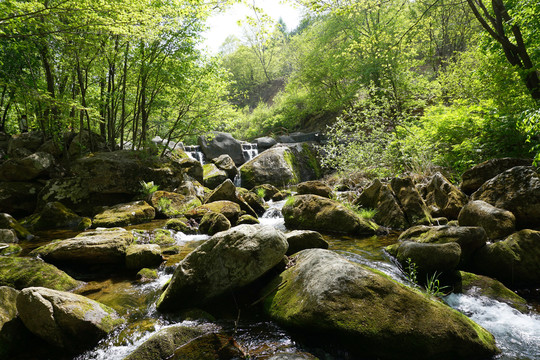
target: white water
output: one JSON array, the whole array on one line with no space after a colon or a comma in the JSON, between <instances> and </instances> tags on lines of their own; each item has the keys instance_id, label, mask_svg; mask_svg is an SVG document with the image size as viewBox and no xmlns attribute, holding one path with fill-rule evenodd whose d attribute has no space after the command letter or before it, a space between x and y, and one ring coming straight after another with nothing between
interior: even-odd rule
<instances>
[{"instance_id":1,"label":"white water","mask_svg":"<svg viewBox=\"0 0 540 360\"><path fill-rule=\"evenodd\" d=\"M443 299L448 305L464 314L493 334L502 353L498 358L507 360L514 359L540 359L540 315L536 314L524 314L504 303L481 296L476 297L460 294L451 294Z\"/></svg>"},{"instance_id":2,"label":"white water","mask_svg":"<svg viewBox=\"0 0 540 360\"><path fill-rule=\"evenodd\" d=\"M274 202L270 200L266 203L270 206L265 213L259 218L260 224L272 226L277 229L284 232L287 231L281 211L285 203L285 200L281 201Z\"/></svg>"}]
</instances>

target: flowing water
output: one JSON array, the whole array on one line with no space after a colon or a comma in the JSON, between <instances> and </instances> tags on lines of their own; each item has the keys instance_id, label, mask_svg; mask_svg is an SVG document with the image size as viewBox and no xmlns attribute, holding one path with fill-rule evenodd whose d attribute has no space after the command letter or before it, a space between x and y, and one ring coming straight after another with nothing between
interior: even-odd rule
<instances>
[{"instance_id":1,"label":"flowing water","mask_svg":"<svg viewBox=\"0 0 540 360\"><path fill-rule=\"evenodd\" d=\"M205 235L188 235L178 232L171 231L172 237L181 250L178 255L170 256L164 266L160 268L157 279L147 283L139 283L130 278L122 277L90 282L78 292L112 307L127 320L126 325L117 330L99 343L95 348L78 356L75 360L120 360L129 354L156 332L166 327L178 324L189 326L203 326L213 330L225 332L234 338L252 359L265 359L276 353L296 354L297 358L302 358L308 352L322 359L353 359L347 353L340 350L322 350L315 345L307 346L294 335L255 312L239 313L225 315L218 320L202 320L192 321L185 314L173 316L156 312L155 303L163 287L171 277L176 264L191 251L209 237ZM528 314L521 313L505 304L479 296L471 296L459 294L452 294L443 299L448 305L465 314L485 328L493 334L502 353L497 359L501 360L520 359L540 359L540 316L533 308ZM391 234L387 236L376 236L365 238L358 238L343 236L325 236L332 250L354 262L369 266L385 273L397 281L407 284L407 280L399 268L383 249L387 246L396 242L398 234ZM269 208L260 219L261 224L272 226L283 231L287 231L281 211L285 201L269 202ZM163 222L158 221L149 224L134 226L129 228L150 231L163 227Z\"/></svg>"}]
</instances>

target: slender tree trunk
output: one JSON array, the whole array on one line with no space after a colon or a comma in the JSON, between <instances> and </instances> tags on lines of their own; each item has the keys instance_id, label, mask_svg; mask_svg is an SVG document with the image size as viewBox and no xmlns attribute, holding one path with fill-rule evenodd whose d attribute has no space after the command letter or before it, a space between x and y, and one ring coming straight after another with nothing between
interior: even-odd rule
<instances>
[{"instance_id":1,"label":"slender tree trunk","mask_svg":"<svg viewBox=\"0 0 540 360\"><path fill-rule=\"evenodd\" d=\"M124 58L123 76L122 81L121 109L121 115L120 138L120 149L123 149L124 141L125 120L126 118L126 108L125 104L126 98L126 91L128 63L129 46L129 42L126 42L126 48Z\"/></svg>"}]
</instances>

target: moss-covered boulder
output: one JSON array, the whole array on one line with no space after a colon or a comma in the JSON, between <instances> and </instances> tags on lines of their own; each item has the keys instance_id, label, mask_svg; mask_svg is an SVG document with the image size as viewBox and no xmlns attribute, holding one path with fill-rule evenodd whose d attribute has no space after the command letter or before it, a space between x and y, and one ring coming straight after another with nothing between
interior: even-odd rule
<instances>
[{"instance_id":1,"label":"moss-covered boulder","mask_svg":"<svg viewBox=\"0 0 540 360\"><path fill-rule=\"evenodd\" d=\"M431 216L426 204L417 190L411 178L409 177L402 178L393 178L391 181L391 187L396 196L410 226L417 225L431 224Z\"/></svg>"},{"instance_id":2,"label":"moss-covered boulder","mask_svg":"<svg viewBox=\"0 0 540 360\"><path fill-rule=\"evenodd\" d=\"M143 268L152 267L156 267L160 265L163 261L163 259L160 246L156 244L144 244L140 245L131 245L127 248L126 253L125 262L126 260L126 268L129 270L133 270L137 271Z\"/></svg>"},{"instance_id":3,"label":"moss-covered boulder","mask_svg":"<svg viewBox=\"0 0 540 360\"><path fill-rule=\"evenodd\" d=\"M310 249L298 253L295 265L289 268L268 285L265 294L271 293L264 299L264 310L272 319L305 335L316 336L341 344L354 354L364 357L369 356L384 359L461 359L488 358L498 353L494 338L490 333L463 315L440 302L394 281L387 277L370 269L348 261L336 253L321 249Z\"/></svg>"},{"instance_id":4,"label":"moss-covered boulder","mask_svg":"<svg viewBox=\"0 0 540 360\"><path fill-rule=\"evenodd\" d=\"M238 196L235 185L233 183L230 179L226 179L226 180L205 197L204 204L206 204L218 201L230 201L235 203L240 206L241 210L252 216L257 217L257 212L240 196Z\"/></svg>"},{"instance_id":5,"label":"moss-covered boulder","mask_svg":"<svg viewBox=\"0 0 540 360\"><path fill-rule=\"evenodd\" d=\"M157 269L143 268L137 272L136 276L137 280L141 282L142 283L149 282L158 279L158 274Z\"/></svg>"},{"instance_id":6,"label":"moss-covered boulder","mask_svg":"<svg viewBox=\"0 0 540 360\"><path fill-rule=\"evenodd\" d=\"M0 259L0 285L14 287L12 288L21 289L34 286L51 288L51 289L67 291L72 290L83 283L76 280L64 272L52 265L38 259L25 257L6 257L2 256Z\"/></svg>"},{"instance_id":7,"label":"moss-covered boulder","mask_svg":"<svg viewBox=\"0 0 540 360\"><path fill-rule=\"evenodd\" d=\"M178 266L169 284L161 296L156 307L161 311L172 311L198 305L233 290L249 284L264 274L281 261L286 252L288 245L284 235L273 227L256 225L241 225L226 231L220 232L191 252Z\"/></svg>"},{"instance_id":8,"label":"moss-covered boulder","mask_svg":"<svg viewBox=\"0 0 540 360\"><path fill-rule=\"evenodd\" d=\"M0 255L5 256L13 256L18 255L21 251L22 253L22 247L16 244L14 244L0 243Z\"/></svg>"},{"instance_id":9,"label":"moss-covered boulder","mask_svg":"<svg viewBox=\"0 0 540 360\"><path fill-rule=\"evenodd\" d=\"M165 225L167 229L176 230L174 231L179 231L185 234L196 234L197 232L197 227L193 224L186 218L174 218L176 219L171 219L167 221L166 225Z\"/></svg>"},{"instance_id":10,"label":"moss-covered boulder","mask_svg":"<svg viewBox=\"0 0 540 360\"><path fill-rule=\"evenodd\" d=\"M118 316L113 309L80 295L39 287L30 287L21 291L17 298L17 308L20 318L29 330L49 343L70 352L78 352L96 344L102 338L123 322Z\"/></svg>"},{"instance_id":11,"label":"moss-covered boulder","mask_svg":"<svg viewBox=\"0 0 540 360\"><path fill-rule=\"evenodd\" d=\"M305 230L295 230L285 234L287 241L289 245L286 255L290 256L291 255L302 250L316 248L328 249L329 245L328 242L326 242L321 234L315 231Z\"/></svg>"},{"instance_id":12,"label":"moss-covered boulder","mask_svg":"<svg viewBox=\"0 0 540 360\"><path fill-rule=\"evenodd\" d=\"M437 172L421 190L421 194L432 216L437 217L444 217L452 220L457 218L461 209L468 203L468 197L460 189L448 181L441 173Z\"/></svg>"},{"instance_id":13,"label":"moss-covered boulder","mask_svg":"<svg viewBox=\"0 0 540 360\"><path fill-rule=\"evenodd\" d=\"M253 187L250 191L256 194L260 194L266 202L272 199L274 195L278 193L280 190L276 187L270 184L263 184Z\"/></svg>"},{"instance_id":14,"label":"moss-covered boulder","mask_svg":"<svg viewBox=\"0 0 540 360\"><path fill-rule=\"evenodd\" d=\"M484 296L507 304L521 311L527 311L527 301L505 286L497 280L486 276L474 274L472 273L461 271L461 293L472 296Z\"/></svg>"},{"instance_id":15,"label":"moss-covered boulder","mask_svg":"<svg viewBox=\"0 0 540 360\"><path fill-rule=\"evenodd\" d=\"M226 172L222 170L212 163L208 163L203 165L203 185L211 189L214 189L225 181L229 178Z\"/></svg>"},{"instance_id":16,"label":"moss-covered boulder","mask_svg":"<svg viewBox=\"0 0 540 360\"><path fill-rule=\"evenodd\" d=\"M203 217L200 222L199 227L199 231L204 234L213 235L221 231L227 230L231 228L231 224L227 218L223 214L214 212L207 212Z\"/></svg>"},{"instance_id":17,"label":"moss-covered boulder","mask_svg":"<svg viewBox=\"0 0 540 360\"><path fill-rule=\"evenodd\" d=\"M372 235L376 233L378 226L371 222L362 218L355 213L338 202L333 200L315 195L298 195L291 198L284 206L282 210L287 228L293 229L314 230L323 232L344 233L354 235Z\"/></svg>"},{"instance_id":18,"label":"moss-covered boulder","mask_svg":"<svg viewBox=\"0 0 540 360\"><path fill-rule=\"evenodd\" d=\"M212 332L200 336L177 348L169 359L174 360L200 359L201 360L237 360L246 359L245 355L235 340L229 336L219 333Z\"/></svg>"},{"instance_id":19,"label":"moss-covered boulder","mask_svg":"<svg viewBox=\"0 0 540 360\"><path fill-rule=\"evenodd\" d=\"M479 164L464 172L462 176L461 190L466 194L470 195L477 190L487 181L507 170L517 166L531 166L533 160L529 159L505 158L501 158L497 159L492 159Z\"/></svg>"},{"instance_id":20,"label":"moss-covered boulder","mask_svg":"<svg viewBox=\"0 0 540 360\"><path fill-rule=\"evenodd\" d=\"M83 233L73 238L62 240L54 241L47 245L39 247L31 252L31 255L38 256L48 262L61 265L66 264L77 266L100 265L125 266L125 257L128 246L132 244L134 240L133 234L123 229L110 229L108 230L100 230Z\"/></svg>"},{"instance_id":21,"label":"moss-covered boulder","mask_svg":"<svg viewBox=\"0 0 540 360\"><path fill-rule=\"evenodd\" d=\"M34 236L16 220L10 215L6 213L0 213L0 229L4 229L13 230L17 236L21 240L30 240L34 238Z\"/></svg>"},{"instance_id":22,"label":"moss-covered boulder","mask_svg":"<svg viewBox=\"0 0 540 360\"><path fill-rule=\"evenodd\" d=\"M187 196L173 192L161 191L157 191L152 194L150 201L150 205L156 209L156 217L165 218L169 218L181 216L186 212L193 209L202 204L200 200L195 196Z\"/></svg>"},{"instance_id":23,"label":"moss-covered boulder","mask_svg":"<svg viewBox=\"0 0 540 360\"><path fill-rule=\"evenodd\" d=\"M230 222L232 224L236 224L238 219L242 213L240 206L236 203L229 201L221 200L223 201L216 201L207 203L192 210L186 213L187 218L201 219L207 212L215 212L223 214Z\"/></svg>"},{"instance_id":24,"label":"moss-covered boulder","mask_svg":"<svg viewBox=\"0 0 540 360\"><path fill-rule=\"evenodd\" d=\"M536 228L540 222L540 176L534 167L518 166L505 171L486 182L470 197L474 200L482 200L496 207L510 211L515 215L517 228Z\"/></svg>"},{"instance_id":25,"label":"moss-covered boulder","mask_svg":"<svg viewBox=\"0 0 540 360\"><path fill-rule=\"evenodd\" d=\"M484 228L489 239L500 239L512 234L515 230L515 216L509 211L497 208L481 200L477 200L469 203L463 207L459 214L458 221L460 226L478 226Z\"/></svg>"},{"instance_id":26,"label":"moss-covered boulder","mask_svg":"<svg viewBox=\"0 0 540 360\"><path fill-rule=\"evenodd\" d=\"M8 213L19 218L30 215L35 211L38 200L38 195L44 186L40 183L36 182L0 182L0 208L2 212Z\"/></svg>"},{"instance_id":27,"label":"moss-covered boulder","mask_svg":"<svg viewBox=\"0 0 540 360\"><path fill-rule=\"evenodd\" d=\"M383 226L394 229L403 229L409 227L409 223L395 195L392 190L387 184L383 184L379 179L375 179L369 186L365 188L357 199L353 201L354 205L367 209L372 209L376 210L374 221Z\"/></svg>"},{"instance_id":28,"label":"moss-covered boulder","mask_svg":"<svg viewBox=\"0 0 540 360\"><path fill-rule=\"evenodd\" d=\"M46 173L55 163L54 157L50 154L43 152L38 152L21 159L10 159L0 164L0 181L30 181Z\"/></svg>"},{"instance_id":29,"label":"moss-covered boulder","mask_svg":"<svg viewBox=\"0 0 540 360\"><path fill-rule=\"evenodd\" d=\"M170 230L164 229L155 229L154 231L149 234L149 243L154 244L158 244L156 245L163 246L174 245L176 242ZM139 244L142 241L138 241ZM178 221L182 221L180 220L178 218Z\"/></svg>"},{"instance_id":30,"label":"moss-covered boulder","mask_svg":"<svg viewBox=\"0 0 540 360\"><path fill-rule=\"evenodd\" d=\"M297 194L301 195L304 194L312 194L317 195L328 198L333 198L333 191L328 185L321 181L317 180L313 180L311 181L302 182L297 185Z\"/></svg>"},{"instance_id":31,"label":"moss-covered boulder","mask_svg":"<svg viewBox=\"0 0 540 360\"><path fill-rule=\"evenodd\" d=\"M37 213L26 218L21 221L21 224L32 231L36 231L61 228L62 229L72 229L85 230L92 224L90 219L81 217L59 202L49 202Z\"/></svg>"},{"instance_id":32,"label":"moss-covered boulder","mask_svg":"<svg viewBox=\"0 0 540 360\"><path fill-rule=\"evenodd\" d=\"M489 244L481 248L475 253L473 258L474 272L480 274L492 277L511 287L528 287L540 285L540 231L535 231L526 229L515 233L506 238L505 240Z\"/></svg>"},{"instance_id":33,"label":"moss-covered boulder","mask_svg":"<svg viewBox=\"0 0 540 360\"><path fill-rule=\"evenodd\" d=\"M263 215L266 210L268 206L265 203L263 198L259 196L255 193L246 190L246 191L240 194L239 192L238 197L238 198L247 204L255 212L257 216L259 216Z\"/></svg>"},{"instance_id":34,"label":"moss-covered boulder","mask_svg":"<svg viewBox=\"0 0 540 360\"><path fill-rule=\"evenodd\" d=\"M150 221L155 218L155 209L144 201L136 201L134 202L115 205L96 215L93 219L93 225L96 227L112 227L125 226L134 224L138 224Z\"/></svg>"},{"instance_id":35,"label":"moss-covered boulder","mask_svg":"<svg viewBox=\"0 0 540 360\"><path fill-rule=\"evenodd\" d=\"M248 214L240 216L236 224L236 225L249 224L260 224L260 220L250 215L246 215Z\"/></svg>"},{"instance_id":36,"label":"moss-covered boulder","mask_svg":"<svg viewBox=\"0 0 540 360\"><path fill-rule=\"evenodd\" d=\"M11 287L5 286L0 286L0 332L4 324L12 320L17 316L16 299L19 293L19 291Z\"/></svg>"},{"instance_id":37,"label":"moss-covered boulder","mask_svg":"<svg viewBox=\"0 0 540 360\"><path fill-rule=\"evenodd\" d=\"M216 158L212 159L213 163L221 170L225 171L226 174L229 179L234 180L234 179L239 173L239 172L234 162L230 156L226 154L222 154L224 155L221 155Z\"/></svg>"}]
</instances>

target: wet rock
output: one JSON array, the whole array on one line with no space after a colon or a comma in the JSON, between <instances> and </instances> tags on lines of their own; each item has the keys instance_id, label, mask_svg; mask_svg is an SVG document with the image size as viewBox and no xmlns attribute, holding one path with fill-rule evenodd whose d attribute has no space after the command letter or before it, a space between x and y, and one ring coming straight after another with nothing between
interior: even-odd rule
<instances>
[{"instance_id":1,"label":"wet rock","mask_svg":"<svg viewBox=\"0 0 540 360\"><path fill-rule=\"evenodd\" d=\"M255 212L257 216L259 216L263 215L266 210L266 207L263 198L260 197L256 194L250 191L246 191L241 194L238 195L239 199L246 203Z\"/></svg>"},{"instance_id":2,"label":"wet rock","mask_svg":"<svg viewBox=\"0 0 540 360\"><path fill-rule=\"evenodd\" d=\"M239 172L234 162L230 156L226 154L224 154L212 160L217 167L221 170L225 171L225 172L230 180L234 180L234 179L239 173Z\"/></svg>"},{"instance_id":3,"label":"wet rock","mask_svg":"<svg viewBox=\"0 0 540 360\"><path fill-rule=\"evenodd\" d=\"M144 244L140 245L131 245L127 248L126 253L125 262L126 260L126 268L129 270L139 270L143 268L152 267L157 267L163 262L163 258L161 254L161 249L159 245L155 244Z\"/></svg>"},{"instance_id":4,"label":"wet rock","mask_svg":"<svg viewBox=\"0 0 540 360\"><path fill-rule=\"evenodd\" d=\"M134 224L138 224L150 221L155 218L155 209L143 200L129 203L115 205L96 215L93 219L93 225L96 227L110 227L125 226Z\"/></svg>"},{"instance_id":5,"label":"wet rock","mask_svg":"<svg viewBox=\"0 0 540 360\"><path fill-rule=\"evenodd\" d=\"M499 352L492 335L465 316L441 303L360 265L348 261L336 253L321 249L311 249L299 252L295 265L289 268L268 285L266 291L272 290L264 302L264 310L275 321L306 334L344 345L354 354L389 359L422 359L489 358Z\"/></svg>"},{"instance_id":6,"label":"wet rock","mask_svg":"<svg viewBox=\"0 0 540 360\"><path fill-rule=\"evenodd\" d=\"M171 311L200 304L230 291L249 284L264 274L281 261L287 249L288 245L284 235L273 227L256 225L241 225L227 231L221 232L215 235L189 254L178 266L168 286L161 296L157 304L158 310L163 311Z\"/></svg>"},{"instance_id":7,"label":"wet rock","mask_svg":"<svg viewBox=\"0 0 540 360\"><path fill-rule=\"evenodd\" d=\"M1 164L0 165L0 181L30 181L46 173L55 163L54 157L50 154L42 152L38 152L21 159L10 159Z\"/></svg>"},{"instance_id":8,"label":"wet rock","mask_svg":"<svg viewBox=\"0 0 540 360\"><path fill-rule=\"evenodd\" d=\"M230 133L220 132L213 132L207 136L199 136L198 143L201 147L201 151L203 152L207 159L213 159L225 154L229 155L237 166L243 164L246 160L244 157L241 144L238 140L234 139Z\"/></svg>"},{"instance_id":9,"label":"wet rock","mask_svg":"<svg viewBox=\"0 0 540 360\"><path fill-rule=\"evenodd\" d=\"M154 244L161 246L174 245L176 242L170 231L165 229L155 229L151 234L149 241L149 243ZM146 241L142 241L138 240L140 241L135 241L140 244L143 243L143 245ZM134 231L134 236L136 236L135 232Z\"/></svg>"},{"instance_id":10,"label":"wet rock","mask_svg":"<svg viewBox=\"0 0 540 360\"><path fill-rule=\"evenodd\" d=\"M199 231L204 234L213 235L221 231L225 231L231 228L231 224L227 218L223 214L210 211L205 214L201 220L199 226Z\"/></svg>"},{"instance_id":11,"label":"wet rock","mask_svg":"<svg viewBox=\"0 0 540 360\"><path fill-rule=\"evenodd\" d=\"M379 227L375 224L358 216L351 210L336 201L315 195L298 195L291 198L292 200L284 205L282 212L284 216L286 226L291 229L313 230L327 232L342 233L358 235L374 235Z\"/></svg>"},{"instance_id":12,"label":"wet rock","mask_svg":"<svg viewBox=\"0 0 540 360\"><path fill-rule=\"evenodd\" d=\"M136 277L139 281L143 283L152 281L156 279L158 279L158 274L156 269L144 268L137 272Z\"/></svg>"},{"instance_id":13,"label":"wet rock","mask_svg":"<svg viewBox=\"0 0 540 360\"><path fill-rule=\"evenodd\" d=\"M30 287L21 291L17 298L17 310L22 321L30 331L53 345L71 352L78 352L82 349L95 345L98 341L112 331L117 326L124 321L117 316L114 310L102 304L79 295L40 287Z\"/></svg>"},{"instance_id":14,"label":"wet rock","mask_svg":"<svg viewBox=\"0 0 540 360\"><path fill-rule=\"evenodd\" d=\"M2 256L0 259L0 285L9 286L18 289L35 286L45 287L57 290L69 291L81 285L83 283L76 280L64 272L52 265L38 259L25 257L6 257Z\"/></svg>"},{"instance_id":15,"label":"wet rock","mask_svg":"<svg viewBox=\"0 0 540 360\"><path fill-rule=\"evenodd\" d=\"M321 181L315 180L311 181L303 182L297 185L297 195L308 194L312 194L317 195L328 198L332 198L333 192L331 188L326 184Z\"/></svg>"},{"instance_id":16,"label":"wet rock","mask_svg":"<svg viewBox=\"0 0 540 360\"><path fill-rule=\"evenodd\" d=\"M477 200L469 203L460 211L458 221L460 226L481 226L486 232L489 239L500 239L512 234L515 230L515 216L509 211L497 208L481 200Z\"/></svg>"},{"instance_id":17,"label":"wet rock","mask_svg":"<svg viewBox=\"0 0 540 360\"><path fill-rule=\"evenodd\" d=\"M246 215L248 214L240 216L240 217L237 222L236 225L249 224L259 224L260 222L258 219L250 215Z\"/></svg>"},{"instance_id":18,"label":"wet rock","mask_svg":"<svg viewBox=\"0 0 540 360\"><path fill-rule=\"evenodd\" d=\"M197 232L197 227L196 227L187 220L187 218L183 218L185 219L171 219L167 221L166 225L165 225L167 229L171 229L177 231L179 231L185 234L196 234Z\"/></svg>"},{"instance_id":19,"label":"wet rock","mask_svg":"<svg viewBox=\"0 0 540 360\"><path fill-rule=\"evenodd\" d=\"M440 244L434 243L421 243L410 241L405 241L386 248L391 255L395 256L404 269L407 266L409 261L415 264L418 268L419 278L422 282L426 275L431 275L436 272L440 274L442 273L449 274L453 273L457 268L461 259L461 248L458 243L452 242Z\"/></svg>"},{"instance_id":20,"label":"wet rock","mask_svg":"<svg viewBox=\"0 0 540 360\"><path fill-rule=\"evenodd\" d=\"M245 355L234 339L226 335L214 332L202 335L177 348L169 359L174 360L202 359L207 360L235 360L246 359Z\"/></svg>"},{"instance_id":21,"label":"wet rock","mask_svg":"<svg viewBox=\"0 0 540 360\"><path fill-rule=\"evenodd\" d=\"M479 164L464 172L462 179L461 189L465 194L469 195L477 190L487 181L507 170L517 166L531 166L532 162L530 159L501 158L499 159L492 159Z\"/></svg>"},{"instance_id":22,"label":"wet rock","mask_svg":"<svg viewBox=\"0 0 540 360\"><path fill-rule=\"evenodd\" d=\"M516 227L521 228L531 227L535 228L539 226L540 222L540 176L534 168L530 167L518 166L505 171L486 182L471 196L472 200L482 200L498 208L504 209L512 212L516 219Z\"/></svg>"},{"instance_id":23,"label":"wet rock","mask_svg":"<svg viewBox=\"0 0 540 360\"><path fill-rule=\"evenodd\" d=\"M449 182L441 173L438 172L434 175L433 175L428 183L422 190L422 195L429 210L432 216L437 217L444 217L448 219L457 219L460 211L468 202L468 198L460 189Z\"/></svg>"},{"instance_id":24,"label":"wet rock","mask_svg":"<svg viewBox=\"0 0 540 360\"><path fill-rule=\"evenodd\" d=\"M15 256L19 254L22 250L21 246L14 244L0 243L0 255L5 256Z\"/></svg>"},{"instance_id":25,"label":"wet rock","mask_svg":"<svg viewBox=\"0 0 540 360\"><path fill-rule=\"evenodd\" d=\"M540 231L526 230L522 230L509 236L505 240L489 244L483 247L476 252L473 259L474 268L476 273L492 277L511 287L528 287L540 285Z\"/></svg>"},{"instance_id":26,"label":"wet rock","mask_svg":"<svg viewBox=\"0 0 540 360\"><path fill-rule=\"evenodd\" d=\"M286 255L289 256L299 251L307 249L316 248L328 249L329 245L323 238L321 234L315 231L303 230L295 230L285 234L287 241L289 245Z\"/></svg>"},{"instance_id":27,"label":"wet rock","mask_svg":"<svg viewBox=\"0 0 540 360\"><path fill-rule=\"evenodd\" d=\"M38 183L26 182L0 182L0 207L1 211L11 214L12 216L21 217L30 215L35 211L38 200L38 195L44 186Z\"/></svg>"},{"instance_id":28,"label":"wet rock","mask_svg":"<svg viewBox=\"0 0 540 360\"><path fill-rule=\"evenodd\" d=\"M228 179L228 176L226 172L220 169L213 163L203 165L203 185L211 189L214 189L224 182L224 181Z\"/></svg>"},{"instance_id":29,"label":"wet rock","mask_svg":"<svg viewBox=\"0 0 540 360\"><path fill-rule=\"evenodd\" d=\"M391 182L391 186L407 219L408 223L412 226L414 225L431 224L431 217L428 209L424 201L416 189L412 180L409 176L405 178L393 178Z\"/></svg>"},{"instance_id":30,"label":"wet rock","mask_svg":"<svg viewBox=\"0 0 540 360\"><path fill-rule=\"evenodd\" d=\"M85 230L91 226L91 220L87 218L82 218L59 202L48 202L41 211L23 220L21 225L23 225L32 231L35 231L62 228L63 229L72 229Z\"/></svg>"},{"instance_id":31,"label":"wet rock","mask_svg":"<svg viewBox=\"0 0 540 360\"><path fill-rule=\"evenodd\" d=\"M167 218L176 217L182 215L186 212L193 209L202 204L198 198L194 196L187 196L172 192L161 191L157 191L152 194L150 201L150 205L156 209L156 217L163 217Z\"/></svg>"},{"instance_id":32,"label":"wet rock","mask_svg":"<svg viewBox=\"0 0 540 360\"><path fill-rule=\"evenodd\" d=\"M186 217L190 218L201 219L206 213L211 211L221 213L229 220L231 224L236 224L238 219L241 214L241 209L239 205L233 202L229 201L215 201L213 202L207 203L192 210L186 213Z\"/></svg>"},{"instance_id":33,"label":"wet rock","mask_svg":"<svg viewBox=\"0 0 540 360\"><path fill-rule=\"evenodd\" d=\"M34 236L17 221L10 215L6 213L0 213L0 229L6 229L14 231L17 236L19 240L31 240Z\"/></svg>"}]
</instances>

